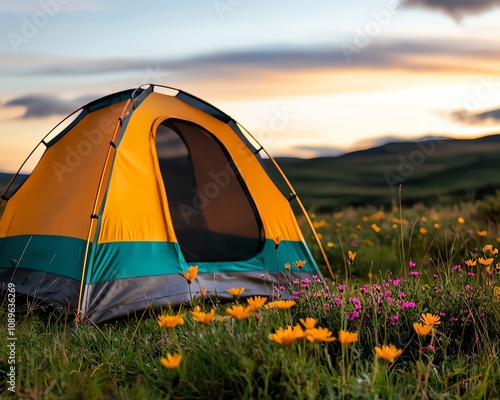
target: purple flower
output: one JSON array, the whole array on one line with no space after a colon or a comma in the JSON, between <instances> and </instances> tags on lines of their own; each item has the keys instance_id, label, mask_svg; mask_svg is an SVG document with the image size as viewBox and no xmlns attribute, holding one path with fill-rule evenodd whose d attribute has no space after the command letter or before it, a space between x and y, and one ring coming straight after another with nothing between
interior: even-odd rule
<instances>
[{"instance_id":1,"label":"purple flower","mask_svg":"<svg viewBox=\"0 0 500 400\"><path fill-rule=\"evenodd\" d=\"M346 288L346 286L344 285L338 285L338 290L340 291L344 291Z\"/></svg>"},{"instance_id":2,"label":"purple flower","mask_svg":"<svg viewBox=\"0 0 500 400\"><path fill-rule=\"evenodd\" d=\"M476 275L471 271L469 271L468 274L469 277L473 277Z\"/></svg>"},{"instance_id":3,"label":"purple flower","mask_svg":"<svg viewBox=\"0 0 500 400\"><path fill-rule=\"evenodd\" d=\"M405 293L403 292L401 292L398 294L399 298L404 298L405 297Z\"/></svg>"},{"instance_id":4,"label":"purple flower","mask_svg":"<svg viewBox=\"0 0 500 400\"><path fill-rule=\"evenodd\" d=\"M414 276L420 276L423 274L419 271L410 271L409 275L410 273L410 276L416 277Z\"/></svg>"},{"instance_id":5,"label":"purple flower","mask_svg":"<svg viewBox=\"0 0 500 400\"><path fill-rule=\"evenodd\" d=\"M475 289L470 285L467 284L465 287L465 289L470 291Z\"/></svg>"},{"instance_id":6,"label":"purple flower","mask_svg":"<svg viewBox=\"0 0 500 400\"><path fill-rule=\"evenodd\" d=\"M409 266L410 268L414 268L416 265L416 263L411 260L409 262Z\"/></svg>"},{"instance_id":7,"label":"purple flower","mask_svg":"<svg viewBox=\"0 0 500 400\"><path fill-rule=\"evenodd\" d=\"M396 279L392 282L394 286L398 286L401 281L401 279Z\"/></svg>"},{"instance_id":8,"label":"purple flower","mask_svg":"<svg viewBox=\"0 0 500 400\"><path fill-rule=\"evenodd\" d=\"M461 266L459 265L455 265L453 268L453 270L457 271L461 270Z\"/></svg>"},{"instance_id":9,"label":"purple flower","mask_svg":"<svg viewBox=\"0 0 500 400\"><path fill-rule=\"evenodd\" d=\"M439 277L439 275L437 274L433 274L433 278L436 279L440 278Z\"/></svg>"},{"instance_id":10,"label":"purple flower","mask_svg":"<svg viewBox=\"0 0 500 400\"><path fill-rule=\"evenodd\" d=\"M398 322L399 318L399 317L397 314L391 317L390 318L390 325L392 326L396 326Z\"/></svg>"},{"instance_id":11,"label":"purple flower","mask_svg":"<svg viewBox=\"0 0 500 400\"><path fill-rule=\"evenodd\" d=\"M401 306L401 308L403 311L407 309L408 308L415 308L416 306L415 302L403 302Z\"/></svg>"}]
</instances>

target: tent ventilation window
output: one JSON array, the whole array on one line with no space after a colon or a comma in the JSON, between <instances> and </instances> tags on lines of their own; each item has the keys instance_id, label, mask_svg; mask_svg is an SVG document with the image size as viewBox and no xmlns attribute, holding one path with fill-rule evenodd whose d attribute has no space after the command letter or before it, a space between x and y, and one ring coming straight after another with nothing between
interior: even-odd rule
<instances>
[{"instance_id":1,"label":"tent ventilation window","mask_svg":"<svg viewBox=\"0 0 500 400\"><path fill-rule=\"evenodd\" d=\"M239 175L227 151L212 133L197 125L183 120L169 119L159 125L156 132L156 147L161 172L167 196L170 213L181 250L187 262L210 261L236 261L250 259L261 251L264 241L262 223L245 184Z\"/></svg>"}]
</instances>

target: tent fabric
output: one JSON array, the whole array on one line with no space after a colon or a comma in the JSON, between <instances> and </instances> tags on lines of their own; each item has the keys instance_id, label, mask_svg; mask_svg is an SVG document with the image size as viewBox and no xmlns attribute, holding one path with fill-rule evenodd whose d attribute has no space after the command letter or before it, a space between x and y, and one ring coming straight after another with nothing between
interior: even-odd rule
<instances>
[{"instance_id":1,"label":"tent fabric","mask_svg":"<svg viewBox=\"0 0 500 400\"><path fill-rule=\"evenodd\" d=\"M246 287L245 295L270 295L267 290L289 273L283 264L299 260L307 260L301 276L321 275L303 237L289 202L263 167L260 155L230 117L209 104L181 91L174 95L159 94L152 85L146 89L124 91L93 102L84 107L79 117L49 143L42 158L29 177L9 198L0 222L0 282L14 282L19 293L28 294L45 303L69 306L95 323L143 309L149 305L161 306L189 301L189 289L181 273L191 265L199 265L198 283L220 298L229 297L225 291L233 286ZM279 236L282 240L277 251L273 240Z\"/></svg>"}]
</instances>

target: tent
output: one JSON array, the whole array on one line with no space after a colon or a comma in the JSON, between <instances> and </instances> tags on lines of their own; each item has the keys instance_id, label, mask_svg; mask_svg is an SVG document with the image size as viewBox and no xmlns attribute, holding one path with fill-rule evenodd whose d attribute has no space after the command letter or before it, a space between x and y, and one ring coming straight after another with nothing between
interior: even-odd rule
<instances>
[{"instance_id":1,"label":"tent","mask_svg":"<svg viewBox=\"0 0 500 400\"><path fill-rule=\"evenodd\" d=\"M284 175L269 173L261 154L265 151L250 134L229 116L206 102L181 90L149 84L141 87L112 94L89 103L65 119L39 143L44 153L30 175L18 185L14 178L1 197L6 206L0 222L0 280L3 288L12 281L17 292L28 295L41 302L59 307L67 306L79 316L98 323L153 306L175 305L190 299L188 284L182 274L192 265L199 265L199 275L190 290L197 296L201 286L220 299L232 297L226 291L233 287L244 287L246 295L270 295L274 285L283 284L288 273L284 264L307 260L300 273L302 278L321 275L300 230L290 202L299 201ZM292 278L299 275L292 267Z\"/></svg>"}]
</instances>

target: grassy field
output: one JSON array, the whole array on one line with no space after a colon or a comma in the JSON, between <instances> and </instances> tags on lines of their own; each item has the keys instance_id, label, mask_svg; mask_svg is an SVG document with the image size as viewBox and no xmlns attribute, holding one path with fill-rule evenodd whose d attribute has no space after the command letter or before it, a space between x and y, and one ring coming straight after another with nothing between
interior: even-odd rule
<instances>
[{"instance_id":1,"label":"grassy field","mask_svg":"<svg viewBox=\"0 0 500 400\"><path fill-rule=\"evenodd\" d=\"M267 294L264 305L246 299L244 291L230 304L221 304L209 294L177 309L153 311L104 325L75 324L70 317L44 312L40 305L28 304L21 298L16 299L15 330L15 396L24 399L272 399L292 398L303 399L365 398L410 399L500 399L500 301L498 247L500 235L495 219L499 197L492 197L480 203L462 203L453 207L431 208L420 205L405 209L347 208L338 212L314 216L314 223L321 234L336 274L335 280L291 281ZM0 315L0 347L8 349L8 315L5 298ZM9 371L9 352L1 351L0 369L4 375ZM294 304L277 302L284 291L293 297ZM1 380L2 396L9 397L9 381Z\"/></svg>"},{"instance_id":2,"label":"grassy field","mask_svg":"<svg viewBox=\"0 0 500 400\"><path fill-rule=\"evenodd\" d=\"M500 151L500 135L493 135L474 140L431 140L419 142L395 143L347 154L343 156L311 159L278 159L279 163L299 194L307 208L322 212L338 211L350 206L363 206L370 205L389 207L399 202L399 184L403 189L403 205L410 206L417 203L451 205L464 201L472 201L494 192L500 185L500 171L497 166L498 155Z\"/></svg>"}]
</instances>

